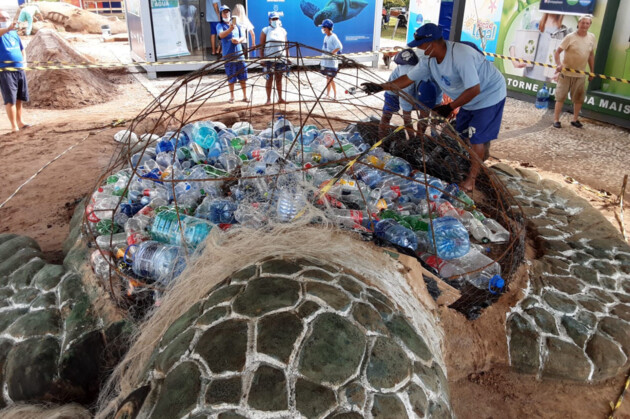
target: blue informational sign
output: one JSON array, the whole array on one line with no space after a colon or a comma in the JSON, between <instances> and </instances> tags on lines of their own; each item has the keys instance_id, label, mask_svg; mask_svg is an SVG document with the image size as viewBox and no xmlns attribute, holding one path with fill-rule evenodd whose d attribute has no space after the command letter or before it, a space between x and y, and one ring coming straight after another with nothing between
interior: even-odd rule
<instances>
[{"instance_id":1,"label":"blue informational sign","mask_svg":"<svg viewBox=\"0 0 630 419\"><path fill-rule=\"evenodd\" d=\"M287 31L287 37L290 42L298 42L321 50L324 37L319 26L326 17L334 21L334 30L343 45L343 53L371 51L373 47L375 18L375 0L247 0L247 14L254 27L258 39L263 28L269 25L268 14L274 11L280 14L283 28ZM302 54L308 54L304 50Z\"/></svg>"},{"instance_id":2,"label":"blue informational sign","mask_svg":"<svg viewBox=\"0 0 630 419\"><path fill-rule=\"evenodd\" d=\"M541 0L539 8L540 12L552 12L558 14L572 14L576 15L583 14L592 14L595 6L596 0Z\"/></svg>"}]
</instances>

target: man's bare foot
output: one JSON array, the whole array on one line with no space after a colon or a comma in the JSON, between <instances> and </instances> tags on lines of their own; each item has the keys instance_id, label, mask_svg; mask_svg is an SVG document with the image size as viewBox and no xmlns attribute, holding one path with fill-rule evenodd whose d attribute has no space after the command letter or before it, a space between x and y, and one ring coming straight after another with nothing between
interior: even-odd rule
<instances>
[{"instance_id":1,"label":"man's bare foot","mask_svg":"<svg viewBox=\"0 0 630 419\"><path fill-rule=\"evenodd\" d=\"M245 96L242 100L242 102L244 102L248 103L249 101L250 100L246 97Z\"/></svg>"},{"instance_id":2,"label":"man's bare foot","mask_svg":"<svg viewBox=\"0 0 630 419\"><path fill-rule=\"evenodd\" d=\"M267 99L266 103L264 104L266 105L270 105L272 103L270 99Z\"/></svg>"},{"instance_id":3,"label":"man's bare foot","mask_svg":"<svg viewBox=\"0 0 630 419\"><path fill-rule=\"evenodd\" d=\"M231 97L228 102L229 103L231 104L234 103L235 100L234 97Z\"/></svg>"},{"instance_id":4,"label":"man's bare foot","mask_svg":"<svg viewBox=\"0 0 630 419\"><path fill-rule=\"evenodd\" d=\"M287 103L284 99L280 98L278 101L279 104L282 104Z\"/></svg>"},{"instance_id":5,"label":"man's bare foot","mask_svg":"<svg viewBox=\"0 0 630 419\"><path fill-rule=\"evenodd\" d=\"M12 133L19 132L19 128L14 128L16 129L12 129Z\"/></svg>"},{"instance_id":6,"label":"man's bare foot","mask_svg":"<svg viewBox=\"0 0 630 419\"><path fill-rule=\"evenodd\" d=\"M23 123L19 125L19 129L25 129L31 127L31 124Z\"/></svg>"}]
</instances>

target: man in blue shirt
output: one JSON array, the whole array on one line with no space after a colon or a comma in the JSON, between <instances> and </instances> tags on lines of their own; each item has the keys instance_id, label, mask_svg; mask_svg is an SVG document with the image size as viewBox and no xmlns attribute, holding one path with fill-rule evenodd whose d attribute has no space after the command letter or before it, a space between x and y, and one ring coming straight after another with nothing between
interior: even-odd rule
<instances>
[{"instance_id":1,"label":"man in blue shirt","mask_svg":"<svg viewBox=\"0 0 630 419\"><path fill-rule=\"evenodd\" d=\"M0 89L5 104L7 115L11 124L12 132L16 132L29 126L22 121L22 102L28 102L29 98L25 71L20 69L15 71L4 70L0 71ZM9 14L4 11L0 11L0 68L12 67L17 68L23 68L25 65L25 58L23 54L23 46L19 37L16 31L16 23L11 21Z\"/></svg>"},{"instance_id":2,"label":"man in blue shirt","mask_svg":"<svg viewBox=\"0 0 630 419\"><path fill-rule=\"evenodd\" d=\"M444 40L441 27L428 23L417 29L414 35L414 40L407 45L421 49L428 60L421 60L419 64L407 74L391 82L381 85L373 83L366 83L364 88L369 93L405 87L416 81L433 79L446 94L453 98L453 102L435 107L433 111L446 119L457 107L461 107L456 122L456 129L463 138L468 138L475 156L471 156L471 168L468 176L460 186L464 190L471 191L480 168L480 163L489 157L490 142L498 137L506 95L506 83L502 75L491 62L487 61L482 53L467 45Z\"/></svg>"},{"instance_id":3,"label":"man in blue shirt","mask_svg":"<svg viewBox=\"0 0 630 419\"><path fill-rule=\"evenodd\" d=\"M230 8L224 4L220 10L222 21L217 24L216 30L221 40L224 57L228 60L225 64L225 68L231 97L229 102L234 103L234 84L238 80L241 86L243 93L243 102L249 102L246 90L247 70L245 65L244 56L241 44L245 41L247 35L242 27L238 26L232 18Z\"/></svg>"},{"instance_id":4,"label":"man in blue shirt","mask_svg":"<svg viewBox=\"0 0 630 419\"><path fill-rule=\"evenodd\" d=\"M216 48L216 40L217 34L216 29L217 25L220 21L220 10L221 4L220 0L206 0L206 21L208 22L210 29L210 38L212 54L213 55L221 54L221 50Z\"/></svg>"}]
</instances>

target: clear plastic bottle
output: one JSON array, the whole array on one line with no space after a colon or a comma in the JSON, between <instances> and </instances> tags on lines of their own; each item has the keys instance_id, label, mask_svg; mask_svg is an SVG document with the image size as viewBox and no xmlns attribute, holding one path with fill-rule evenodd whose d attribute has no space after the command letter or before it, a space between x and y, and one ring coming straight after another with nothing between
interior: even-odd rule
<instances>
[{"instance_id":1,"label":"clear plastic bottle","mask_svg":"<svg viewBox=\"0 0 630 419\"><path fill-rule=\"evenodd\" d=\"M545 82L542 87L538 90L536 97L535 107L538 109L547 109L549 105L549 95L550 97L549 91L547 87Z\"/></svg>"},{"instance_id":2,"label":"clear plastic bottle","mask_svg":"<svg viewBox=\"0 0 630 419\"><path fill-rule=\"evenodd\" d=\"M306 204L306 200L303 192L299 190L297 191L292 191L288 189L283 189L279 194L276 209L276 213L278 221L283 222L289 222L293 220Z\"/></svg>"},{"instance_id":3,"label":"clear plastic bottle","mask_svg":"<svg viewBox=\"0 0 630 419\"><path fill-rule=\"evenodd\" d=\"M384 240L403 248L407 248L415 251L418 246L417 237L413 231L401 225L392 219L387 219L377 222L375 229L375 235Z\"/></svg>"},{"instance_id":4,"label":"clear plastic bottle","mask_svg":"<svg viewBox=\"0 0 630 419\"><path fill-rule=\"evenodd\" d=\"M116 247L127 246L127 232L121 232L119 233L98 236L96 239L96 243L100 249L107 250L111 250Z\"/></svg>"},{"instance_id":5,"label":"clear plastic bottle","mask_svg":"<svg viewBox=\"0 0 630 419\"><path fill-rule=\"evenodd\" d=\"M443 192L447 185L441 180L430 175L426 175L422 172L418 172L413 176L414 180L419 182L426 187L428 187L429 193L429 199L436 200L442 197Z\"/></svg>"},{"instance_id":6,"label":"clear plastic bottle","mask_svg":"<svg viewBox=\"0 0 630 419\"><path fill-rule=\"evenodd\" d=\"M295 131L292 123L288 120L282 116L279 116L277 121L273 124L273 134L274 138L282 138L291 141L295 138Z\"/></svg>"},{"instance_id":7,"label":"clear plastic bottle","mask_svg":"<svg viewBox=\"0 0 630 419\"><path fill-rule=\"evenodd\" d=\"M502 289L505 283L501 277L501 269L499 264L490 258L475 249L471 249L469 253L460 258L450 261L457 266L463 271L467 273L467 281L479 289L495 292L497 288Z\"/></svg>"},{"instance_id":8,"label":"clear plastic bottle","mask_svg":"<svg viewBox=\"0 0 630 419\"><path fill-rule=\"evenodd\" d=\"M216 129L215 131L214 125L208 122L199 121L192 124L192 140L197 144L202 147L206 150L210 149L218 139L218 135Z\"/></svg>"},{"instance_id":9,"label":"clear plastic bottle","mask_svg":"<svg viewBox=\"0 0 630 419\"><path fill-rule=\"evenodd\" d=\"M429 241L433 242L434 237L437 254L441 259L449 260L461 257L468 253L470 246L470 241L468 232L459 220L453 217L441 217L432 221L433 229L429 228Z\"/></svg>"},{"instance_id":10,"label":"clear plastic bottle","mask_svg":"<svg viewBox=\"0 0 630 419\"><path fill-rule=\"evenodd\" d=\"M159 284L163 286L167 285L182 272L186 265L185 256L182 248L178 246L169 245L153 241L145 241L138 245L138 249L134 252L133 259L132 270L138 276L155 280Z\"/></svg>"},{"instance_id":11,"label":"clear plastic bottle","mask_svg":"<svg viewBox=\"0 0 630 419\"><path fill-rule=\"evenodd\" d=\"M500 224L495 220L491 218L485 218L482 222L485 227L488 228L491 234L489 238L491 242L501 243L509 241L510 237L510 233Z\"/></svg>"},{"instance_id":12,"label":"clear plastic bottle","mask_svg":"<svg viewBox=\"0 0 630 419\"><path fill-rule=\"evenodd\" d=\"M371 218L367 211L332 208L326 211L327 215L338 225L345 228L362 230L366 229L372 229L374 228L373 224L378 221L373 215Z\"/></svg>"},{"instance_id":13,"label":"clear plastic bottle","mask_svg":"<svg viewBox=\"0 0 630 419\"><path fill-rule=\"evenodd\" d=\"M165 243L169 243L179 245L183 245L177 214L175 210L167 210L157 214L151 227L151 235L153 239ZM209 221L198 218L181 214L179 216L183 230L183 238L187 246L194 248L204 241L213 226Z\"/></svg>"},{"instance_id":14,"label":"clear plastic bottle","mask_svg":"<svg viewBox=\"0 0 630 419\"><path fill-rule=\"evenodd\" d=\"M215 224L231 224L235 223L234 214L238 206L236 202L229 198L206 198L197 209L195 214L197 217L206 219Z\"/></svg>"},{"instance_id":15,"label":"clear plastic bottle","mask_svg":"<svg viewBox=\"0 0 630 419\"><path fill-rule=\"evenodd\" d=\"M398 174L405 176L410 176L412 168L410 164L405 160L399 157L391 157L387 162L384 167L385 169Z\"/></svg>"}]
</instances>

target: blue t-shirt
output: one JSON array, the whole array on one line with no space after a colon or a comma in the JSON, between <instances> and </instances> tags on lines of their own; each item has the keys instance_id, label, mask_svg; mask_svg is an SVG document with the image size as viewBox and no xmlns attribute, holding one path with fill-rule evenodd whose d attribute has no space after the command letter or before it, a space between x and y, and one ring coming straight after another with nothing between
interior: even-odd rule
<instances>
[{"instance_id":1,"label":"blue t-shirt","mask_svg":"<svg viewBox=\"0 0 630 419\"><path fill-rule=\"evenodd\" d=\"M322 50L331 53L336 49L341 50L337 53L341 53L342 48L343 48L342 44L338 38L336 34L332 33L329 37L328 35L324 37L324 40ZM334 59L322 59L320 63L321 67L328 68L338 68L338 61Z\"/></svg>"},{"instance_id":2,"label":"blue t-shirt","mask_svg":"<svg viewBox=\"0 0 630 419\"><path fill-rule=\"evenodd\" d=\"M206 21L209 22L220 22L221 20L219 16L217 14L214 8L213 4L215 4L216 3L219 9L221 8L221 4L220 0L206 0Z\"/></svg>"},{"instance_id":3,"label":"blue t-shirt","mask_svg":"<svg viewBox=\"0 0 630 419\"><path fill-rule=\"evenodd\" d=\"M244 60L244 57L241 43L233 44L232 41L233 38L241 38L245 36L244 30L238 25L236 25L233 31L225 37L221 39L223 54L225 56L236 53L237 57L234 59ZM224 22L219 22L216 26L217 35L229 29L230 25Z\"/></svg>"},{"instance_id":4,"label":"blue t-shirt","mask_svg":"<svg viewBox=\"0 0 630 419\"><path fill-rule=\"evenodd\" d=\"M504 77L490 61L486 60L484 55L467 45L446 40L446 54L442 62L438 64L435 58L427 58L420 55L420 63L406 75L414 81L433 79L444 92L454 100L466 90L478 84L480 85L480 93L461 108L469 110L475 110L493 106L506 98L506 83Z\"/></svg>"},{"instance_id":5,"label":"blue t-shirt","mask_svg":"<svg viewBox=\"0 0 630 419\"><path fill-rule=\"evenodd\" d=\"M23 47L17 31L13 30L2 36L2 43L0 47L0 68L10 67L23 68L23 55L22 53ZM16 63L1 63L5 61L11 61Z\"/></svg>"}]
</instances>

